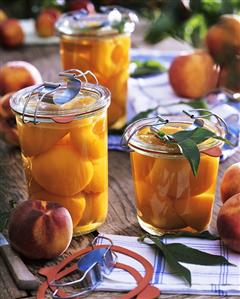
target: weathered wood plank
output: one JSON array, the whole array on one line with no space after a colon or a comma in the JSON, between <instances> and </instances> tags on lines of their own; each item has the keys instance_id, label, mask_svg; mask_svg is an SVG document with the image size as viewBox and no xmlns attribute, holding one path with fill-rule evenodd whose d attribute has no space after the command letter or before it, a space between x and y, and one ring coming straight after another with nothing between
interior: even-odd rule
<instances>
[{"instance_id":1,"label":"weathered wood plank","mask_svg":"<svg viewBox=\"0 0 240 299\"><path fill-rule=\"evenodd\" d=\"M4 299L21 298L28 296L27 295L26 291L20 290L16 287L15 283L12 278L2 258L0 256L0 299Z\"/></svg>"}]
</instances>

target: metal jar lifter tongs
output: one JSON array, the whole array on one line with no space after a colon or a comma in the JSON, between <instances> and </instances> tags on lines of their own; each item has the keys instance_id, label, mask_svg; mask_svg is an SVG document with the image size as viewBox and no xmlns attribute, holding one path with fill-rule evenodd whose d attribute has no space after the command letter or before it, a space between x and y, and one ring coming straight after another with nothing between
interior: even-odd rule
<instances>
[{"instance_id":1,"label":"metal jar lifter tongs","mask_svg":"<svg viewBox=\"0 0 240 299\"><path fill-rule=\"evenodd\" d=\"M114 245L110 239L100 235L94 239L89 247L82 249L68 257L57 265L40 269L39 273L47 277L47 281L43 282L39 288L37 294L37 299L41 299L45 298L46 293L50 288L52 298L56 299L61 298L65 299L80 298L94 291L99 284L103 281L104 277L110 275L114 268L119 268L124 270L134 277L137 283L136 287L126 294L120 296L117 298L126 299L134 298L143 299L150 299L157 298L160 294L160 290L154 286L148 285L153 275L153 267L147 260L138 254L123 247ZM145 269L145 273L143 276L135 269L128 265L118 262L117 253L129 256L142 264ZM71 278L72 274L78 275L77 279ZM107 244L97 244L98 242L103 240ZM68 264L75 262L70 266ZM73 261L77 258L77 262ZM68 290L71 286L71 291ZM78 291L72 291L76 289Z\"/></svg>"}]
</instances>

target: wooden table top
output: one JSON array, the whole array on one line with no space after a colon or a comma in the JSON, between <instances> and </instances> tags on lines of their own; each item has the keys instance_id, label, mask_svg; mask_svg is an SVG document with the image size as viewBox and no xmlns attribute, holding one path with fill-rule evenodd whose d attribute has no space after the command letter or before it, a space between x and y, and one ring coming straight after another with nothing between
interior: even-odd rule
<instances>
[{"instance_id":1,"label":"wooden table top","mask_svg":"<svg viewBox=\"0 0 240 299\"><path fill-rule=\"evenodd\" d=\"M105 223L98 231L105 233L139 236L143 232L137 223L134 198L133 183L131 175L129 154L112 150L109 154L109 211L107 219ZM19 149L13 148L0 141L0 196L1 200L0 209L2 210L6 209L7 203L10 199L18 200L22 200L27 198L27 193L26 184L23 171ZM40 71L45 81L53 81L57 79L57 74L60 70L60 62L58 50L58 46L32 46L16 50L6 51L0 49L0 66L7 61L16 60L23 60L33 63ZM0 257L0 299L31 298L35 298L34 292L27 292L19 290L15 285L2 259ZM232 164L240 160L240 152L237 153L220 165L216 196L216 201L212 224L213 229L215 226L216 216L220 205L219 194L219 183L226 168ZM73 239L70 247L66 254L68 254L77 249L85 247L88 243L88 236ZM115 298L117 293L106 293L96 292L87 298ZM206 296L182 295L168 295L162 294L160 298L206 298ZM35 274L43 264L36 262L25 261L31 271ZM58 258L50 263L56 263ZM210 297L215 299L215 296ZM233 296L231 298L238 298Z\"/></svg>"}]
</instances>

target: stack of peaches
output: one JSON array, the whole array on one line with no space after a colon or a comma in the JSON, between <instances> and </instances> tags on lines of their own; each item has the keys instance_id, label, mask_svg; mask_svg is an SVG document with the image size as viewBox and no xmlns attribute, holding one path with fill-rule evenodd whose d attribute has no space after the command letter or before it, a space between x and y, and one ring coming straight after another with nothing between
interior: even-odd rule
<instances>
[{"instance_id":1,"label":"stack of peaches","mask_svg":"<svg viewBox=\"0 0 240 299\"><path fill-rule=\"evenodd\" d=\"M196 50L189 54L176 57L172 63L169 70L169 80L173 89L177 95L191 99L195 99L206 96L212 89L223 87L231 90L232 91L240 91L240 85L239 77L240 73L240 61L239 57L240 51L240 17L235 15L224 15L220 17L219 22L209 29L205 37L205 41L206 49Z\"/></svg>"},{"instance_id":2,"label":"stack of peaches","mask_svg":"<svg viewBox=\"0 0 240 299\"><path fill-rule=\"evenodd\" d=\"M2 10L0 10L0 45L6 48L14 48L22 46L24 42L25 34L19 20L15 18L8 18L7 14ZM57 19L60 15L60 11L55 8L48 8L39 12L34 21L36 34L40 37L50 37L55 35L55 23Z\"/></svg>"}]
</instances>

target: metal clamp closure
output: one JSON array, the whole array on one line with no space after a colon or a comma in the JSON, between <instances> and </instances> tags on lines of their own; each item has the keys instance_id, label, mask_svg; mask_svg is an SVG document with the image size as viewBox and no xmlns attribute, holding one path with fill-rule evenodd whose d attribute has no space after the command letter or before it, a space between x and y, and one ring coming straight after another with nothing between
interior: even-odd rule
<instances>
[{"instance_id":1,"label":"metal clamp closure","mask_svg":"<svg viewBox=\"0 0 240 299\"><path fill-rule=\"evenodd\" d=\"M170 120L164 118L159 115L157 115L157 116L149 118L144 118L137 120L134 122L129 124L124 131L120 143L123 148L129 151L131 151L131 149L129 149L129 143L131 139L138 131L147 127L149 127L151 132L154 134L158 134L158 133L160 126L164 125L170 122ZM228 127L226 123L221 117L214 113L206 109L192 109L190 110L183 110L182 112L192 119L193 119L193 124L188 127L187 129L193 129L197 127L204 127L205 122L203 120L213 116L217 121L218 124L223 128L227 135L229 132ZM199 112L204 112L204 114L199 115L198 111ZM142 126L141 124L137 125L138 122L143 122Z\"/></svg>"},{"instance_id":2,"label":"metal clamp closure","mask_svg":"<svg viewBox=\"0 0 240 299\"><path fill-rule=\"evenodd\" d=\"M37 124L37 115L39 108L40 103L44 102L57 105L61 105L69 102L73 99L78 95L80 91L82 86L82 81L80 80L81 76L87 84L88 81L87 76L88 75L92 76L98 85L98 81L95 75L90 71L83 72L79 70L75 69L70 69L63 72L60 72L59 75L63 80L63 82L56 83L52 82L45 82L39 85L32 89L27 98L24 105L22 115L22 122L26 123L25 117L26 115L26 110L33 95L35 94L39 95L36 101L36 106L34 112L34 124Z\"/></svg>"},{"instance_id":3,"label":"metal clamp closure","mask_svg":"<svg viewBox=\"0 0 240 299\"><path fill-rule=\"evenodd\" d=\"M88 293L92 291L100 284L104 277L104 274L109 275L112 271L117 261L117 256L115 252L111 249L113 245L112 241L108 238L101 236L97 236L91 244L92 250L87 253L78 260L77 264L77 268L80 275L79 279L68 282L62 283L54 281L50 282L50 286L58 287L53 293L51 297L55 299L60 298L67 298L65 299L75 298ZM74 293L69 293L69 295L64 297L59 297L58 294L60 288L75 285L82 290L78 292ZM95 248L94 246L99 239L103 239L109 241L109 246L105 248Z\"/></svg>"}]
</instances>

